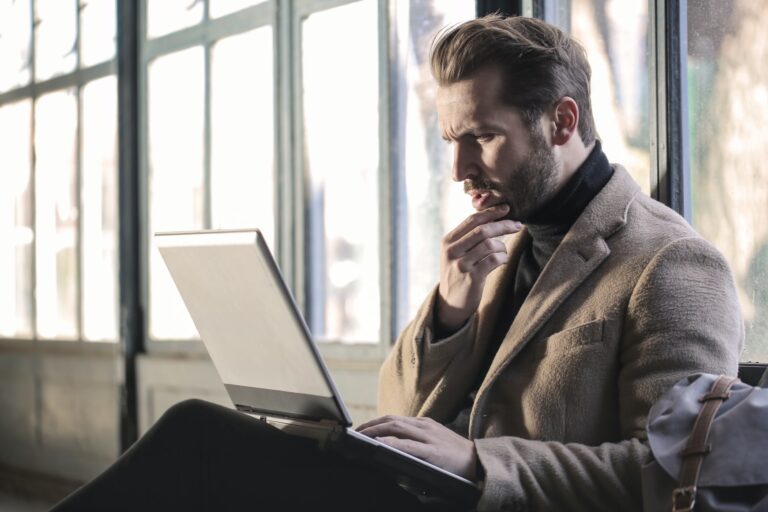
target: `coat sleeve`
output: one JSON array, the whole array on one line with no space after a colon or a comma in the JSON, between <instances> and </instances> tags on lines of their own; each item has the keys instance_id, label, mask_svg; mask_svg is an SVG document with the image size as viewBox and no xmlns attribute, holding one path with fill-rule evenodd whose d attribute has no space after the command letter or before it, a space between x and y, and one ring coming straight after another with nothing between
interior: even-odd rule
<instances>
[{"instance_id":1,"label":"coat sleeve","mask_svg":"<svg viewBox=\"0 0 768 512\"><path fill-rule=\"evenodd\" d=\"M744 335L739 306L732 275L722 256L699 236L678 240L667 245L651 259L638 280L627 303L620 346L620 364L618 376L620 423L624 440L596 446L527 440L511 437L478 439L474 442L486 476L478 510L571 510L576 511L641 510L640 468L650 455L646 442L645 426L649 409L662 393L680 379L693 373L736 374Z\"/></svg>"},{"instance_id":2,"label":"coat sleeve","mask_svg":"<svg viewBox=\"0 0 768 512\"><path fill-rule=\"evenodd\" d=\"M459 379L450 382L443 377L456 373L450 368L463 360L462 355L470 352L475 339L476 317L474 316L457 332L445 339L437 341L433 335L433 314L437 291L436 286L421 307L413 321L404 329L380 370L379 383L378 410L380 414L395 414L411 416L422 416L424 411L432 405L440 395L445 393L456 394L455 385ZM442 405L442 414L432 408L430 416L438 421L447 422L452 411Z\"/></svg>"}]
</instances>

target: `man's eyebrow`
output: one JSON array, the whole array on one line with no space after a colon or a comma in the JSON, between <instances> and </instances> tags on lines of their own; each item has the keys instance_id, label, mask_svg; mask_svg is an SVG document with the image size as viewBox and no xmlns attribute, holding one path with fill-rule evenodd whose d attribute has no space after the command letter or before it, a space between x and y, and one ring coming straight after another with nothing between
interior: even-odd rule
<instances>
[{"instance_id":1,"label":"man's eyebrow","mask_svg":"<svg viewBox=\"0 0 768 512\"><path fill-rule=\"evenodd\" d=\"M491 125L480 125L474 126L468 128L462 132L457 134L453 137L444 132L440 134L444 141L449 142L453 140L457 140L467 136L476 136L480 134L491 132L496 132L500 131L500 129Z\"/></svg>"}]
</instances>

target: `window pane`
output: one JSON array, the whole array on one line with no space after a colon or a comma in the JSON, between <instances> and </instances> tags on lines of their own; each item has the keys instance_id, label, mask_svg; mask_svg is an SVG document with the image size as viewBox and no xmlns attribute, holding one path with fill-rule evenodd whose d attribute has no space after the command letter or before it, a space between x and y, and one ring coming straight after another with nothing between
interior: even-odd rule
<instances>
[{"instance_id":1,"label":"window pane","mask_svg":"<svg viewBox=\"0 0 768 512\"><path fill-rule=\"evenodd\" d=\"M30 70L29 66L30 58L31 21L29 0L0 0L0 92L5 91L18 86L22 86L28 83L30 79Z\"/></svg>"},{"instance_id":2,"label":"window pane","mask_svg":"<svg viewBox=\"0 0 768 512\"><path fill-rule=\"evenodd\" d=\"M117 196L116 148L117 142L117 116L116 80L113 75L85 85L82 92L81 188L82 200L82 282L83 338L90 340L116 340L118 329L117 317L118 303L117 281L118 277Z\"/></svg>"},{"instance_id":3,"label":"window pane","mask_svg":"<svg viewBox=\"0 0 768 512\"><path fill-rule=\"evenodd\" d=\"M39 336L45 338L77 338L77 240L78 212L76 178L76 154L77 104L74 90L66 90L42 96L36 103L35 118L36 225L37 240L36 249L36 280L37 326Z\"/></svg>"},{"instance_id":4,"label":"window pane","mask_svg":"<svg viewBox=\"0 0 768 512\"><path fill-rule=\"evenodd\" d=\"M210 16L214 18L229 14L253 5L263 3L267 0L209 0L210 4L209 6Z\"/></svg>"},{"instance_id":5,"label":"window pane","mask_svg":"<svg viewBox=\"0 0 768 512\"><path fill-rule=\"evenodd\" d=\"M646 193L650 193L650 160L649 95L648 91L649 75L649 32L648 1L607 0L596 2L589 0L556 0L557 24L568 31L584 46L592 69L591 86L592 108L598 134L608 159L625 166Z\"/></svg>"},{"instance_id":6,"label":"window pane","mask_svg":"<svg viewBox=\"0 0 768 512\"><path fill-rule=\"evenodd\" d=\"M3 242L0 246L0 328L0 336L10 337L19 336L32 337L32 291L33 237L31 207L30 120L31 111L29 100L0 107L0 138L3 142L3 164L0 170L0 238Z\"/></svg>"},{"instance_id":7,"label":"window pane","mask_svg":"<svg viewBox=\"0 0 768 512\"><path fill-rule=\"evenodd\" d=\"M74 70L76 61L76 30L77 2L72 0L36 0L35 5L36 15L35 70L36 80L43 80L53 76Z\"/></svg>"},{"instance_id":8,"label":"window pane","mask_svg":"<svg viewBox=\"0 0 768 512\"><path fill-rule=\"evenodd\" d=\"M204 120L204 93L203 52L200 46L159 58L149 65L148 115L149 119L149 137L150 235L156 232L204 228L204 179L203 172ZM154 338L191 338L196 336L196 331L169 274L156 248L150 246L150 291L151 307L150 332Z\"/></svg>"},{"instance_id":9,"label":"window pane","mask_svg":"<svg viewBox=\"0 0 768 512\"><path fill-rule=\"evenodd\" d=\"M733 268L747 328L747 344L742 359L768 362L768 213L768 135L765 129L768 123L768 34L764 28L768 22L768 3L739 0L724 0L720 2L688 2L688 48L689 114L693 209L693 226L723 252Z\"/></svg>"},{"instance_id":10,"label":"window pane","mask_svg":"<svg viewBox=\"0 0 768 512\"><path fill-rule=\"evenodd\" d=\"M311 15L302 22L302 54L305 160L310 177L309 198L309 293L310 325L316 336L337 340L378 342L380 318L379 286L378 145L378 71L377 4L375 0L363 0Z\"/></svg>"},{"instance_id":11,"label":"window pane","mask_svg":"<svg viewBox=\"0 0 768 512\"><path fill-rule=\"evenodd\" d=\"M161 36L180 29L194 25L202 21L203 11L203 0L147 0L147 37L150 38Z\"/></svg>"},{"instance_id":12,"label":"window pane","mask_svg":"<svg viewBox=\"0 0 768 512\"><path fill-rule=\"evenodd\" d=\"M272 34L272 27L264 27L248 33L228 38L217 43L212 50L211 105L212 127L211 180L212 228L260 227L268 243L272 244L274 229L274 195L273 159L274 149Z\"/></svg>"},{"instance_id":13,"label":"window pane","mask_svg":"<svg viewBox=\"0 0 768 512\"><path fill-rule=\"evenodd\" d=\"M81 13L80 36L81 66L90 66L111 59L115 54L116 13L115 9L117 0L80 0Z\"/></svg>"},{"instance_id":14,"label":"window pane","mask_svg":"<svg viewBox=\"0 0 768 512\"><path fill-rule=\"evenodd\" d=\"M398 304L399 329L411 318L439 278L439 249L442 236L473 211L461 185L452 182L450 170L452 156L450 148L441 138L435 107L436 83L432 77L428 60L430 44L434 36L442 27L475 18L475 2L456 2L452 0L421 1L414 2L401 1L397 3L398 58L404 63L400 70L405 76L398 80L404 90L398 91L403 101L396 107L405 148L404 180L406 191L407 224L399 227L407 230L407 251L408 263L405 276L400 276L408 286L407 304Z\"/></svg>"}]
</instances>

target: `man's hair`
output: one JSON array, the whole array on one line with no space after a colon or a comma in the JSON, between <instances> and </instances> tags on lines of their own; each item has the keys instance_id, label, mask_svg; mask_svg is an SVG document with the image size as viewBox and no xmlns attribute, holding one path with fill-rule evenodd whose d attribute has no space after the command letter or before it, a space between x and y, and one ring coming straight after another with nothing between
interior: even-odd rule
<instances>
[{"instance_id":1,"label":"man's hair","mask_svg":"<svg viewBox=\"0 0 768 512\"><path fill-rule=\"evenodd\" d=\"M559 29L538 19L522 17L504 17L493 14L450 27L439 33L433 43L430 56L433 75L440 85L447 85L469 78L480 69L493 66L502 71L502 102L518 108L529 126L539 119L543 113L564 96L573 97L579 109L578 131L586 146L595 140L596 134L590 100L590 82L591 70L583 46Z\"/></svg>"}]
</instances>

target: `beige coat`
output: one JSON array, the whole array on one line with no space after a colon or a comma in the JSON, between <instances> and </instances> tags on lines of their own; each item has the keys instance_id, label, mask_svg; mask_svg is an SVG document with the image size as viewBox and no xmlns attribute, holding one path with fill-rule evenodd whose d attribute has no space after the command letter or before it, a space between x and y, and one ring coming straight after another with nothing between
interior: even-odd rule
<instances>
[{"instance_id":1,"label":"beige coat","mask_svg":"<svg viewBox=\"0 0 768 512\"><path fill-rule=\"evenodd\" d=\"M474 440L485 476L479 510L539 510L628 511L641 509L640 464L650 455L644 442L647 411L665 389L684 376L696 372L735 374L743 341L743 327L732 275L722 256L673 211L646 196L623 168L617 165L611 180L584 210L544 268L514 320L479 389L470 418L469 437ZM399 338L380 373L379 409L381 413L431 417L445 424L454 417L471 390L498 317L503 312L503 290L513 285L516 264L530 237L523 231L508 244L511 262L489 275L479 309L465 329L435 344L431 333L434 291Z\"/></svg>"}]
</instances>

